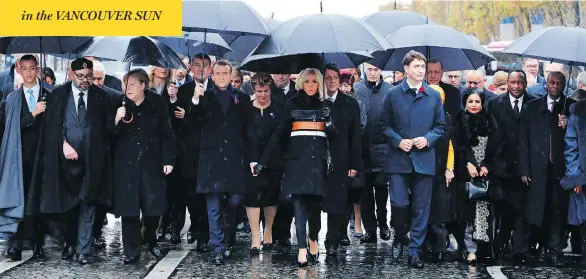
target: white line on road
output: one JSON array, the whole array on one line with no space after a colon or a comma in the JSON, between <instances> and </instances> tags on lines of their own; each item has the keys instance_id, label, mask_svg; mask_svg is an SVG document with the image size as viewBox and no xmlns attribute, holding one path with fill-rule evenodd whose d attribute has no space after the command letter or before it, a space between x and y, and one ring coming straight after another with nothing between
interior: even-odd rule
<instances>
[{"instance_id":1,"label":"white line on road","mask_svg":"<svg viewBox=\"0 0 586 279\"><path fill-rule=\"evenodd\" d=\"M171 250L164 258L160 260L144 279L166 279L170 277L176 268L185 257L189 254L190 250L188 249L186 250Z\"/></svg>"},{"instance_id":2,"label":"white line on road","mask_svg":"<svg viewBox=\"0 0 586 279\"><path fill-rule=\"evenodd\" d=\"M491 266L486 268L491 277L497 279L507 279L507 277L503 274L501 270L502 266Z\"/></svg>"},{"instance_id":3,"label":"white line on road","mask_svg":"<svg viewBox=\"0 0 586 279\"><path fill-rule=\"evenodd\" d=\"M29 251L23 251L22 254L22 261L10 261L9 259L1 260L0 263L0 274L1 274L27 261L31 258L32 258L33 254L32 250L27 250Z\"/></svg>"}]
</instances>

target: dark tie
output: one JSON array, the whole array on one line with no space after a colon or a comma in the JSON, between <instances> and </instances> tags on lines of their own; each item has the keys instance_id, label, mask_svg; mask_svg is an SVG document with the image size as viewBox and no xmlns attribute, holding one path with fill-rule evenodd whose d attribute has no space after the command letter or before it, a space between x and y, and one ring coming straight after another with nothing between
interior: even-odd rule
<instances>
[{"instance_id":1,"label":"dark tie","mask_svg":"<svg viewBox=\"0 0 586 279\"><path fill-rule=\"evenodd\" d=\"M78 106L78 118L80 121L84 121L86 116L86 105L83 98L84 94L85 93L81 92L79 93Z\"/></svg>"},{"instance_id":2,"label":"dark tie","mask_svg":"<svg viewBox=\"0 0 586 279\"><path fill-rule=\"evenodd\" d=\"M553 128L550 132L549 141L549 149L550 147L549 154L549 160L552 164L553 162L553 145L552 138ZM550 111L552 115L552 117L556 117L555 116L553 113L557 102L556 101L552 101L554 102L551 102Z\"/></svg>"},{"instance_id":3,"label":"dark tie","mask_svg":"<svg viewBox=\"0 0 586 279\"><path fill-rule=\"evenodd\" d=\"M520 113L519 102L519 100L514 100L514 109L513 107L516 116L519 117Z\"/></svg>"}]
</instances>

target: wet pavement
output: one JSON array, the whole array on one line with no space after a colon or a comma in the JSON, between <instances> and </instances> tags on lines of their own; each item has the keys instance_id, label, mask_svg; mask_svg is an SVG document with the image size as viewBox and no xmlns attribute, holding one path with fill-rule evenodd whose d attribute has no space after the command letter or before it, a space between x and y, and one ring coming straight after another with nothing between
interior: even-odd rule
<instances>
[{"instance_id":1,"label":"wet pavement","mask_svg":"<svg viewBox=\"0 0 586 279\"><path fill-rule=\"evenodd\" d=\"M121 242L121 226L120 219L115 219L109 214L109 222L104 230L108 248L96 251L96 263L84 266L68 261L61 260L58 245L55 241L48 241L46 249L47 259L43 261L30 260L4 271L9 261L0 259L0 279L9 278L51 279L64 278L102 278L107 279L170 278L178 279L189 278L399 278L403 279L416 278L545 278L586 278L586 271L575 267L559 268L552 268L540 266L505 266L501 267L487 266L470 267L462 263L452 261L439 264L427 262L424 270L416 270L406 267L406 258L401 259L399 263L393 263L388 260L391 247L391 241L381 241L377 244L361 245L356 238L352 238L353 245L341 248L337 257L326 257L323 243L327 227L324 213L320 238L320 254L319 263L305 268L296 267L297 254L296 247L264 252L258 256L249 256L250 239L245 233L239 232L233 255L224 266L218 267L209 264L210 253L201 254L194 251L195 246L186 244L185 235L181 245L172 245L167 242L160 243L163 249L173 251L158 263L145 249L139 265L123 265L124 259ZM567 256L563 259L569 262L576 260L577 256Z\"/></svg>"}]
</instances>

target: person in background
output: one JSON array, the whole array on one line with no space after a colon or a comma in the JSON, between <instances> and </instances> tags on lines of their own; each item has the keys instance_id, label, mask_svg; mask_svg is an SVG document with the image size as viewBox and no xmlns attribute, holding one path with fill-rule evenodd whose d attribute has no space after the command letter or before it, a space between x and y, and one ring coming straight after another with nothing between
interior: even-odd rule
<instances>
[{"instance_id":1,"label":"person in background","mask_svg":"<svg viewBox=\"0 0 586 279\"><path fill-rule=\"evenodd\" d=\"M291 74L290 80L295 83L299 75L300 74Z\"/></svg>"},{"instance_id":2,"label":"person in background","mask_svg":"<svg viewBox=\"0 0 586 279\"><path fill-rule=\"evenodd\" d=\"M487 95L483 98L487 101L482 105L487 105L488 102L497 95L491 91L485 88L486 78L486 76L484 72L476 70L471 70L466 72L466 87L467 89L472 88L479 88L483 90L483 94ZM462 89L461 93L462 97L466 90L463 90Z\"/></svg>"},{"instance_id":3,"label":"person in background","mask_svg":"<svg viewBox=\"0 0 586 279\"><path fill-rule=\"evenodd\" d=\"M444 76L442 80L446 83L451 85L461 90L465 87L462 83L462 72L460 71L449 71L444 73Z\"/></svg>"},{"instance_id":4,"label":"person in background","mask_svg":"<svg viewBox=\"0 0 586 279\"><path fill-rule=\"evenodd\" d=\"M174 70L173 79L174 80L177 87L179 87L186 83L187 83L193 80L193 76L189 75L187 70L185 69L179 68L181 69L176 69Z\"/></svg>"},{"instance_id":5,"label":"person in background","mask_svg":"<svg viewBox=\"0 0 586 279\"><path fill-rule=\"evenodd\" d=\"M104 79L104 83L107 87L123 92L122 87L122 82L119 78L109 75L105 75ZM97 61L101 61L95 57L84 57L87 59L93 62Z\"/></svg>"},{"instance_id":6,"label":"person in background","mask_svg":"<svg viewBox=\"0 0 586 279\"><path fill-rule=\"evenodd\" d=\"M544 67L544 79L540 82L528 87L527 90L528 93L536 97L543 97L547 95L547 82L546 80L551 72L560 72L567 76L567 72L564 65L556 62L547 63ZM564 96L570 96L572 92L569 87L565 87L563 93Z\"/></svg>"},{"instance_id":7,"label":"person in background","mask_svg":"<svg viewBox=\"0 0 586 279\"><path fill-rule=\"evenodd\" d=\"M243 85L246 82L251 80L252 76L252 74L250 72L246 71L241 71L243 75Z\"/></svg>"},{"instance_id":8,"label":"person in background","mask_svg":"<svg viewBox=\"0 0 586 279\"><path fill-rule=\"evenodd\" d=\"M405 75L405 73L401 71L394 71L393 74L394 79L392 84L394 85L398 85L404 79Z\"/></svg>"},{"instance_id":9,"label":"person in background","mask_svg":"<svg viewBox=\"0 0 586 279\"><path fill-rule=\"evenodd\" d=\"M350 96L355 99L357 98L353 87L354 81L355 83L354 77L350 71L344 70L340 70L340 86L339 88L341 92L345 94Z\"/></svg>"},{"instance_id":10,"label":"person in background","mask_svg":"<svg viewBox=\"0 0 586 279\"><path fill-rule=\"evenodd\" d=\"M543 86L546 82L544 77L540 75L539 74L539 60L534 58L524 58L523 61L523 69L526 74L527 72L527 86L528 88L532 86L538 84L542 84Z\"/></svg>"},{"instance_id":11,"label":"person in background","mask_svg":"<svg viewBox=\"0 0 586 279\"><path fill-rule=\"evenodd\" d=\"M394 82L394 77L393 75L389 75L389 76L384 77L383 81L388 83L392 85Z\"/></svg>"},{"instance_id":12,"label":"person in background","mask_svg":"<svg viewBox=\"0 0 586 279\"><path fill-rule=\"evenodd\" d=\"M586 90L584 89L576 89L572 95L571 98L577 101L578 101L586 99Z\"/></svg>"},{"instance_id":13,"label":"person in background","mask_svg":"<svg viewBox=\"0 0 586 279\"><path fill-rule=\"evenodd\" d=\"M232 74L232 87L236 89L240 89L242 87L243 81L243 76L242 72L237 69L233 69Z\"/></svg>"},{"instance_id":14,"label":"person in background","mask_svg":"<svg viewBox=\"0 0 586 279\"><path fill-rule=\"evenodd\" d=\"M507 73L503 71L497 71L493 76L492 85L493 89L492 90L495 94L499 95L507 93L508 86L507 85L508 73ZM490 91L490 86L489 89Z\"/></svg>"},{"instance_id":15,"label":"person in background","mask_svg":"<svg viewBox=\"0 0 586 279\"><path fill-rule=\"evenodd\" d=\"M48 67L45 67L43 70L42 74L43 80L46 83L53 86L55 85L56 79L55 75L52 69Z\"/></svg>"},{"instance_id":16,"label":"person in background","mask_svg":"<svg viewBox=\"0 0 586 279\"><path fill-rule=\"evenodd\" d=\"M353 68L341 69L344 71L350 71L354 77L354 81L355 83L361 80L361 77L362 73L360 69L360 68L356 67L358 68Z\"/></svg>"}]
</instances>

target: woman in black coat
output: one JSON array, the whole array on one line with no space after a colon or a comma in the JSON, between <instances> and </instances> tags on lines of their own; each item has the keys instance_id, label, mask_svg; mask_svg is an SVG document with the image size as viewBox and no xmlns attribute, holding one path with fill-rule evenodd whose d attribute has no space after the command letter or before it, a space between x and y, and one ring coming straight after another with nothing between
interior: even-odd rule
<instances>
[{"instance_id":1,"label":"woman in black coat","mask_svg":"<svg viewBox=\"0 0 586 279\"><path fill-rule=\"evenodd\" d=\"M476 264L477 259L476 254L479 247L482 253L487 252L487 257L492 259L493 255L492 243L494 238L494 212L491 207L490 200L494 200L499 196L501 180L505 172L505 162L502 156L504 140L494 117L483 108L485 100L482 90L472 88L466 91L462 99L465 110L456 115L453 141L455 152L455 178L458 189L455 200L458 214L458 226L456 236L458 243L467 262L471 265ZM488 201L469 201L465 183L473 179L483 179L489 183ZM487 251L482 251L485 247Z\"/></svg>"},{"instance_id":2,"label":"woman in black coat","mask_svg":"<svg viewBox=\"0 0 586 279\"><path fill-rule=\"evenodd\" d=\"M156 241L155 235L159 218L167 210L166 193L166 178L173 170L175 151L174 133L171 124L167 103L161 96L149 90L145 90L148 85L148 76L144 70L136 69L127 73L124 79L126 86L126 93L124 105L118 108L115 120L117 127L117 133L114 143L115 147L114 158L114 185L112 213L118 216L122 216L122 229L124 250L126 255L125 263L136 263L139 259L142 240L146 242L152 254L156 257L160 257L161 253ZM145 231L141 238L141 223L139 218L142 212Z\"/></svg>"},{"instance_id":3,"label":"woman in black coat","mask_svg":"<svg viewBox=\"0 0 586 279\"><path fill-rule=\"evenodd\" d=\"M252 78L251 83L254 90L255 101L250 102L250 110L248 128L248 144L250 151L250 160L251 170L245 196L245 203L247 216L250 224L252 237L251 254L259 254L261 243L259 229L261 208L263 209L264 219L264 223L263 250L271 250L273 245L272 228L279 201L280 184L283 173L279 149L272 153L267 168L262 171L259 175L254 176L254 171L252 167L259 162L261 156L265 150L272 135L279 124L279 116L281 115L282 105L271 103L271 89L273 81L269 73L258 73Z\"/></svg>"},{"instance_id":4,"label":"woman in black coat","mask_svg":"<svg viewBox=\"0 0 586 279\"><path fill-rule=\"evenodd\" d=\"M298 254L298 266L306 266L310 260L316 263L319 256L318 235L321 228L320 217L323 198L325 192L324 185L328 164L329 153L327 148L327 135L333 132L333 124L330 118L329 109L324 109L323 76L317 69L309 68L301 72L296 82L297 96L287 102L278 127L273 134L269 143L257 165L253 166L256 173L268 165L273 153L279 148L282 140L287 141L287 149L284 155L284 173L281 186L281 196L292 199L294 206L299 253ZM309 223L309 258L307 253L306 224Z\"/></svg>"}]
</instances>

